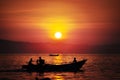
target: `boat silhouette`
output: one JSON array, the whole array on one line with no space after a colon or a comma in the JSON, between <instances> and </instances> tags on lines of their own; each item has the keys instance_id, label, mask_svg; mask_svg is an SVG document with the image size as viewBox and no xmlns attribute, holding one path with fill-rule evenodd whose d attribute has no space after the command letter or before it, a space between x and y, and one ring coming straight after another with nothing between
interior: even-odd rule
<instances>
[{"instance_id":1,"label":"boat silhouette","mask_svg":"<svg viewBox=\"0 0 120 80\"><path fill-rule=\"evenodd\" d=\"M87 60L88 59L83 59L83 60L75 62L65 64L57 65L49 64L45 64L41 66L42 65L22 65L22 70L33 72L48 72L61 71L65 71L63 72L69 71L67 72L79 71L85 63Z\"/></svg>"},{"instance_id":2,"label":"boat silhouette","mask_svg":"<svg viewBox=\"0 0 120 80\"><path fill-rule=\"evenodd\" d=\"M49 54L49 56L59 56L59 54Z\"/></svg>"}]
</instances>

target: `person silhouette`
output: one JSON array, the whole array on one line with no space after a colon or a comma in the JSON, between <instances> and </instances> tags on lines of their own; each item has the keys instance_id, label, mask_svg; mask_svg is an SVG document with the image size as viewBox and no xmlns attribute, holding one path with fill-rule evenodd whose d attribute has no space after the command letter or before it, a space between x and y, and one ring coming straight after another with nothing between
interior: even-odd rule
<instances>
[{"instance_id":1,"label":"person silhouette","mask_svg":"<svg viewBox=\"0 0 120 80\"><path fill-rule=\"evenodd\" d=\"M44 65L45 64L45 60L40 57L39 58L38 62L40 65Z\"/></svg>"},{"instance_id":2,"label":"person silhouette","mask_svg":"<svg viewBox=\"0 0 120 80\"><path fill-rule=\"evenodd\" d=\"M39 64L39 60L37 58L36 62L37 66Z\"/></svg>"},{"instance_id":3,"label":"person silhouette","mask_svg":"<svg viewBox=\"0 0 120 80\"><path fill-rule=\"evenodd\" d=\"M31 57L29 61L28 64L29 65L34 65L32 63L33 61Z\"/></svg>"},{"instance_id":4,"label":"person silhouette","mask_svg":"<svg viewBox=\"0 0 120 80\"><path fill-rule=\"evenodd\" d=\"M77 62L76 58L74 58L73 63L76 63Z\"/></svg>"}]
</instances>

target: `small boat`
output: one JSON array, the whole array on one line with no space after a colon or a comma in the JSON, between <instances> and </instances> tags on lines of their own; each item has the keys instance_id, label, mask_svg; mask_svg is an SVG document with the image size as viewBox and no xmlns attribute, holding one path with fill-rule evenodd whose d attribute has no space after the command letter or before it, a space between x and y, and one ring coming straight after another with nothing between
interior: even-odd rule
<instances>
[{"instance_id":1,"label":"small boat","mask_svg":"<svg viewBox=\"0 0 120 80\"><path fill-rule=\"evenodd\" d=\"M49 56L59 56L59 54L49 54Z\"/></svg>"},{"instance_id":2,"label":"small boat","mask_svg":"<svg viewBox=\"0 0 120 80\"><path fill-rule=\"evenodd\" d=\"M41 66L39 65L22 65L22 69L27 71L34 72L54 72L58 71L59 73L59 71L66 72L67 71L68 72L72 72L79 71L82 66L84 65L87 60L88 59L83 59L83 60L75 62L74 64L74 62L66 64L57 65L49 64L45 64Z\"/></svg>"}]
</instances>

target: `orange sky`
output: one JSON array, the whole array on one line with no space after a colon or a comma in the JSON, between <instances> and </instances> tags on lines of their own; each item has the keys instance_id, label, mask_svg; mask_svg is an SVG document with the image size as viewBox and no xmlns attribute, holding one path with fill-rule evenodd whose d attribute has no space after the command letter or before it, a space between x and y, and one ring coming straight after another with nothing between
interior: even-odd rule
<instances>
[{"instance_id":1,"label":"orange sky","mask_svg":"<svg viewBox=\"0 0 120 80\"><path fill-rule=\"evenodd\" d=\"M0 38L3 39L15 40L20 41L39 42L52 42L56 40L54 37L54 33L58 31L63 33L62 41L66 42L84 44L96 44L100 43L105 42L109 39L112 32L115 32L112 30L116 27L113 25L116 25L119 20L119 5L120 1L118 0L0 0L0 35L1 33Z\"/></svg>"}]
</instances>

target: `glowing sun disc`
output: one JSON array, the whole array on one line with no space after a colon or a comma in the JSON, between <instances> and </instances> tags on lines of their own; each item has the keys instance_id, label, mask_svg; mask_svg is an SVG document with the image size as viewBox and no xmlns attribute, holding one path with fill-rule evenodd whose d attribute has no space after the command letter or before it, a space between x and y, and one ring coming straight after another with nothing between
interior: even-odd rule
<instances>
[{"instance_id":1,"label":"glowing sun disc","mask_svg":"<svg viewBox=\"0 0 120 80\"><path fill-rule=\"evenodd\" d=\"M56 32L55 34L55 38L60 39L62 37L62 33L60 32Z\"/></svg>"}]
</instances>

